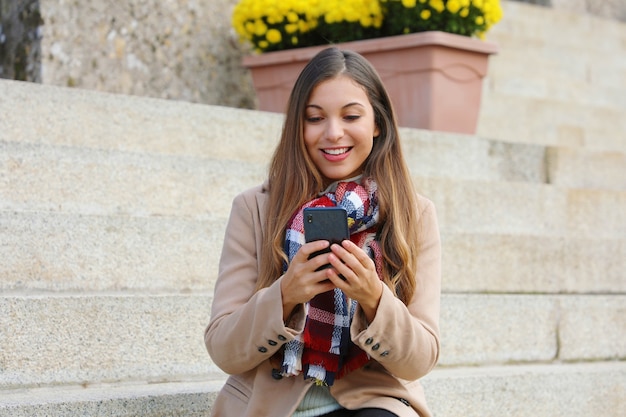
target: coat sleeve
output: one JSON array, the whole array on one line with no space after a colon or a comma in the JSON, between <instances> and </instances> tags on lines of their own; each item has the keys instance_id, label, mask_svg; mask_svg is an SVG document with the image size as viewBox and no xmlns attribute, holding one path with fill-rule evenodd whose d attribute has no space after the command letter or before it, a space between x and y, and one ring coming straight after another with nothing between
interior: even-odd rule
<instances>
[{"instance_id":1,"label":"coat sleeve","mask_svg":"<svg viewBox=\"0 0 626 417\"><path fill-rule=\"evenodd\" d=\"M358 345L396 377L408 380L416 380L427 374L437 363L440 349L439 326L441 279L441 244L435 208L430 200L420 197L421 209L418 224L420 238L417 259L416 290L410 302L406 305L393 295L391 290L385 285L375 318L369 325L362 314L356 314L351 327L351 334L354 342Z\"/></svg>"},{"instance_id":2,"label":"coat sleeve","mask_svg":"<svg viewBox=\"0 0 626 417\"><path fill-rule=\"evenodd\" d=\"M261 190L255 193L249 192L241 194L234 199L229 220L227 225L212 304L210 321L205 330L205 345L214 363L228 374L239 374L253 369L269 358L285 343L301 332L304 324L304 317L292 317L289 328L283 322L280 279L267 288L255 292L258 275L258 246L262 240L259 207L256 198Z\"/></svg>"}]
</instances>

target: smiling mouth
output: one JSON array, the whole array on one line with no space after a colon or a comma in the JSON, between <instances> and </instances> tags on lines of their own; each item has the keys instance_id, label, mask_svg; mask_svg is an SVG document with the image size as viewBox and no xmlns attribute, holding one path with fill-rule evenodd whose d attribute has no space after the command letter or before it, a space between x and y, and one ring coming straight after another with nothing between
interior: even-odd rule
<instances>
[{"instance_id":1,"label":"smiling mouth","mask_svg":"<svg viewBox=\"0 0 626 417\"><path fill-rule=\"evenodd\" d=\"M326 154L333 155L341 155L347 152L351 149L350 147L346 147L344 148L324 149L322 149L322 152Z\"/></svg>"}]
</instances>

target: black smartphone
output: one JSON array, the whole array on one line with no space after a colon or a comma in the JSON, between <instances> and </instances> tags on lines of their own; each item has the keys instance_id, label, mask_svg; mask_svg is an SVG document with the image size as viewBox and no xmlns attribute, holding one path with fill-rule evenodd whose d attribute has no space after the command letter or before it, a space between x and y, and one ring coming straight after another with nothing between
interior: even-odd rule
<instances>
[{"instance_id":1,"label":"black smartphone","mask_svg":"<svg viewBox=\"0 0 626 417\"><path fill-rule=\"evenodd\" d=\"M340 243L344 240L349 239L349 231L347 219L347 211L341 207L312 207L303 209L303 215L305 239L307 243L312 241L321 240L328 240L332 246L333 243ZM309 259L323 253L330 252L330 247L317 252L310 255ZM318 270L330 267L330 263L319 268Z\"/></svg>"}]
</instances>

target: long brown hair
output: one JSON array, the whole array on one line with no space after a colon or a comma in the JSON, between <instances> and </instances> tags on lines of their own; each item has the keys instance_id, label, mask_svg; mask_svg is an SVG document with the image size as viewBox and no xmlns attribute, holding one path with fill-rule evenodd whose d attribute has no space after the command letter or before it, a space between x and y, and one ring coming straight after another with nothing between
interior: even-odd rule
<instances>
[{"instance_id":1,"label":"long brown hair","mask_svg":"<svg viewBox=\"0 0 626 417\"><path fill-rule=\"evenodd\" d=\"M363 175L372 178L377 182L380 215L379 230L384 261L383 280L405 304L409 302L415 290L417 238L417 205L414 187L402 153L398 129L391 102L379 76L369 62L357 53L331 47L321 51L307 64L298 77L289 98L281 138L272 158L269 169L269 201L265 226L264 246L261 251L261 269L257 286L260 289L268 286L282 275L287 258L284 252L285 229L293 213L306 202L316 197L325 185L321 174L308 155L303 138L305 109L313 89L322 82L341 75L348 76L364 88L374 111L375 122L381 133L373 140L373 148L364 165Z\"/></svg>"}]
</instances>

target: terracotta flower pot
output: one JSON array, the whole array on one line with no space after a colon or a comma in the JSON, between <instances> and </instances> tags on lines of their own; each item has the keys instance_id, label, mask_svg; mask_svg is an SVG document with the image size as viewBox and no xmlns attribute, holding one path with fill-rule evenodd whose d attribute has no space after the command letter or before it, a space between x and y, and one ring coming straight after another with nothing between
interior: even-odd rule
<instances>
[{"instance_id":1,"label":"terracotta flower pot","mask_svg":"<svg viewBox=\"0 0 626 417\"><path fill-rule=\"evenodd\" d=\"M341 48L358 52L368 59L378 71L391 97L400 126L473 134L476 130L482 91L482 81L487 72L489 55L497 52L497 44L459 35L434 31L336 44ZM284 112L290 91L299 73L309 59L329 45L325 45L245 56L242 64L251 70L260 110L275 112Z\"/></svg>"}]
</instances>

